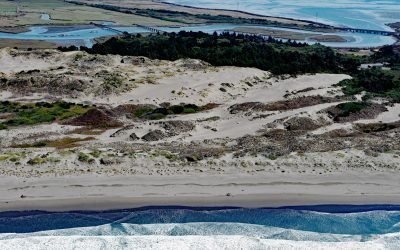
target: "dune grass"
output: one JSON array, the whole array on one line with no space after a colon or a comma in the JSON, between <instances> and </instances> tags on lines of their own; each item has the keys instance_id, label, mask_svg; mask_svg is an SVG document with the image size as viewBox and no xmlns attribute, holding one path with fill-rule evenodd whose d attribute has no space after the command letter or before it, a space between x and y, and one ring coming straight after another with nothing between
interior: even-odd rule
<instances>
[{"instance_id":1,"label":"dune grass","mask_svg":"<svg viewBox=\"0 0 400 250\"><path fill-rule=\"evenodd\" d=\"M0 114L9 114L11 117L0 123L0 129L6 129L10 127L15 127L20 126L41 124L46 123L50 123L56 121L60 121L80 115L86 113L92 107L84 105L61 102L49 103L45 102L31 103L22 103L14 102L4 101L0 103Z\"/></svg>"},{"instance_id":2,"label":"dune grass","mask_svg":"<svg viewBox=\"0 0 400 250\"><path fill-rule=\"evenodd\" d=\"M80 142L90 141L96 139L92 137L78 138L66 137L60 139L54 140L50 140L40 141L33 143L12 145L13 148L34 148L51 147L59 149L78 147Z\"/></svg>"}]
</instances>

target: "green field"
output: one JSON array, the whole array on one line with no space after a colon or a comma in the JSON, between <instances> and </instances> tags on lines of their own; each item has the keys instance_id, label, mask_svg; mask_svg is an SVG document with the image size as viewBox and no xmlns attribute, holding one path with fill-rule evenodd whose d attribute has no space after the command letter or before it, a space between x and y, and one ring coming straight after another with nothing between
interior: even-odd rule
<instances>
[{"instance_id":1,"label":"green field","mask_svg":"<svg viewBox=\"0 0 400 250\"><path fill-rule=\"evenodd\" d=\"M111 21L123 25L129 25L136 24L157 26L160 25L173 25L177 23L132 14L128 14L85 6L76 5L62 1L64 0L24 0L20 1L19 8L20 11L18 16L16 15L17 1L0 0L0 26L15 26L24 25L47 24L87 24L93 21ZM40 17L44 13L49 14L52 20L42 20Z\"/></svg>"}]
</instances>

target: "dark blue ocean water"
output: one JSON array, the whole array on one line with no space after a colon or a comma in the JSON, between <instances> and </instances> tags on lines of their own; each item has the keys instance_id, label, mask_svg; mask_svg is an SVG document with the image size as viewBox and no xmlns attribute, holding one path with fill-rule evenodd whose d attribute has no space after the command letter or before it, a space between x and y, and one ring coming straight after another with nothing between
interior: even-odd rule
<instances>
[{"instance_id":1,"label":"dark blue ocean water","mask_svg":"<svg viewBox=\"0 0 400 250\"><path fill-rule=\"evenodd\" d=\"M400 243L400 205L380 205L358 206L328 205L326 206L315 206L249 209L228 207L154 207L96 212L82 211L52 213L39 211L9 212L0 213L0 249L142 249L331 249L399 249Z\"/></svg>"},{"instance_id":2,"label":"dark blue ocean water","mask_svg":"<svg viewBox=\"0 0 400 250\"><path fill-rule=\"evenodd\" d=\"M359 206L328 205L320 206L285 207L276 209L266 208L255 209L233 208L205 208L183 207L146 207L137 209L117 210L98 212L79 211L71 212L44 212L40 211L8 212L0 213L0 233L27 233L43 231L83 227L89 227L105 225L132 224L142 225L147 224L164 224L201 223L238 223L307 231L321 233L344 234L382 234L400 232L400 206L378 205Z\"/></svg>"}]
</instances>

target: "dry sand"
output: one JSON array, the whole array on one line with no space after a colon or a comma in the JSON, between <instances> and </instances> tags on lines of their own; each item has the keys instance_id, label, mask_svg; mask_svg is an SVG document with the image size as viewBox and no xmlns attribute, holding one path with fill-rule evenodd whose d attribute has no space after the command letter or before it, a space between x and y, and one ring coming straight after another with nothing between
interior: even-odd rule
<instances>
[{"instance_id":1,"label":"dry sand","mask_svg":"<svg viewBox=\"0 0 400 250\"><path fill-rule=\"evenodd\" d=\"M84 176L62 178L34 178L24 179L8 177L3 177L0 187L0 211L21 210L32 210L36 209L52 211L81 210L99 210L129 208L154 205L217 206L260 207L274 207L294 205L337 204L400 204L400 198L398 176L394 173L372 174L360 174L356 172L350 173L319 176L315 175L301 176L295 175L263 174L259 176L233 175L211 176L204 175L167 177L153 176Z\"/></svg>"}]
</instances>

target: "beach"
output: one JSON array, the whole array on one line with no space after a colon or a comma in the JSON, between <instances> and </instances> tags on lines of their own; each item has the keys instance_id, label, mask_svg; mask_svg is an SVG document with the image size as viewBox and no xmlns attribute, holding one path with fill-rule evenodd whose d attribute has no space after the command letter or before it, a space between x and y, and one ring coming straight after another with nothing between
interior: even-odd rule
<instances>
[{"instance_id":1,"label":"beach","mask_svg":"<svg viewBox=\"0 0 400 250\"><path fill-rule=\"evenodd\" d=\"M339 174L319 176L318 174L309 176L263 174L255 176L231 176L227 175L215 176L185 176L167 177L145 176L141 177L123 176L104 177L98 176L82 176L58 178L31 178L27 179L15 178L2 178L0 207L0 211L22 211L26 210L65 211L85 210L92 211L134 208L150 206L235 207L245 207L249 208L309 205L346 204L400 204L399 184L397 180L397 176L390 173L375 174L345 173Z\"/></svg>"},{"instance_id":2,"label":"beach","mask_svg":"<svg viewBox=\"0 0 400 250\"><path fill-rule=\"evenodd\" d=\"M67 49L21 50L7 48L0 51L0 248L5 249L53 249L63 244L63 249L112 248L119 246L129 249L227 249L237 246L258 249L327 249L331 248L354 249L360 248L391 249L398 244L400 195L398 178L400 151L400 104L395 100L396 86L390 79L385 82L388 92L381 92L379 97L365 92L374 88L349 94L349 87L357 91L359 76L340 69L345 57L326 47L261 42L263 48L288 50L288 54L272 53L277 57L296 55L297 60L308 59L308 67L283 60L265 60L261 67L215 66L199 59L158 60L140 56L95 53L91 50L77 51ZM216 39L216 35L198 34L206 39L213 39L222 45L230 39ZM125 39L142 41L154 37L130 37ZM243 38L224 34L228 38L242 42ZM354 66L350 58L345 67ZM328 66L315 62L328 61ZM166 39L169 33L156 38ZM312 73L315 66L320 73ZM180 35L194 35L189 32Z\"/></svg>"},{"instance_id":3,"label":"beach","mask_svg":"<svg viewBox=\"0 0 400 250\"><path fill-rule=\"evenodd\" d=\"M105 56L94 56L81 52L36 51L29 54L7 49L1 51L1 70L12 85L1 92L3 100L26 103L61 99L75 103L86 103L72 106L80 116L50 124L46 123L0 130L2 148L0 152L2 182L0 186L0 210L100 210L129 208L154 205L272 207L291 205L332 204L399 204L398 163L397 122L400 111L400 104L385 105L377 103L354 115L336 121L331 117L342 103L351 102L342 94L336 83L351 77L343 74L314 74L276 78L268 72L253 68L215 67L198 60L160 61L137 57ZM161 110L158 105L170 110L188 110L184 113L162 116L160 121L135 117L145 110ZM104 92L104 83L110 76L123 83L117 88ZM51 97L42 79L53 83ZM26 82L26 74L30 82L29 88L21 88L18 82ZM61 103L54 107L60 112L65 105ZM98 119L103 123L101 127L96 126ZM6 113L2 119L6 119L11 115Z\"/></svg>"}]
</instances>

